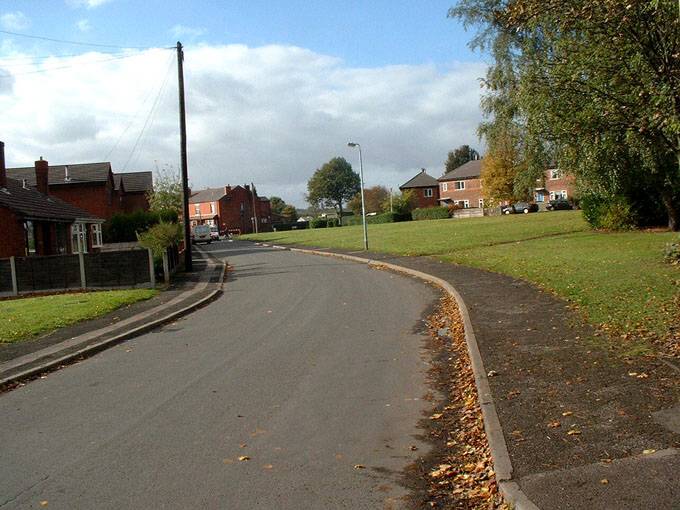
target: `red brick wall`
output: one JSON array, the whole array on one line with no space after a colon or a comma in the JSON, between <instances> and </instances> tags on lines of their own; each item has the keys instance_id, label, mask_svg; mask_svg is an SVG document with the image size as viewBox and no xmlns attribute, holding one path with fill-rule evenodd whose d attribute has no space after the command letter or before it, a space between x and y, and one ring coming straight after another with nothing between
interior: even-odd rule
<instances>
[{"instance_id":1,"label":"red brick wall","mask_svg":"<svg viewBox=\"0 0 680 510\"><path fill-rule=\"evenodd\" d=\"M125 192L120 198L120 210L127 213L139 210L149 211L150 206L145 192L133 192L135 193Z\"/></svg>"},{"instance_id":2,"label":"red brick wall","mask_svg":"<svg viewBox=\"0 0 680 510\"><path fill-rule=\"evenodd\" d=\"M468 200L470 209L479 207L479 200L483 198L481 186L481 180L478 178L471 178L467 179L461 179L461 181L465 182L465 190L455 190L455 181L440 182L440 199L448 199L456 201ZM446 184L448 189L444 192L444 184Z\"/></svg>"},{"instance_id":3,"label":"red brick wall","mask_svg":"<svg viewBox=\"0 0 680 510\"><path fill-rule=\"evenodd\" d=\"M114 214L120 210L116 192L107 184L96 183L98 184L81 184L53 185L49 187L49 193L73 205L104 219L108 219Z\"/></svg>"},{"instance_id":4,"label":"red brick wall","mask_svg":"<svg viewBox=\"0 0 680 510\"><path fill-rule=\"evenodd\" d=\"M0 258L5 258L13 256L25 256L25 241L23 223L12 211L4 207L0 207L0 225L2 225L2 242L0 242Z\"/></svg>"},{"instance_id":5,"label":"red brick wall","mask_svg":"<svg viewBox=\"0 0 680 510\"><path fill-rule=\"evenodd\" d=\"M232 188L229 194L229 199L220 204L220 217L221 229L232 230L238 229L242 233L250 233L254 230L251 219L252 215L252 196L250 192L241 186L237 186Z\"/></svg>"},{"instance_id":6,"label":"red brick wall","mask_svg":"<svg viewBox=\"0 0 680 510\"><path fill-rule=\"evenodd\" d=\"M548 192L561 193L561 191L566 190L568 199L573 198L575 187L575 180L573 176L561 174L559 178L555 179L551 179L551 170L547 170L544 174L544 182L545 188ZM546 200L550 199L546 196Z\"/></svg>"},{"instance_id":7,"label":"red brick wall","mask_svg":"<svg viewBox=\"0 0 680 510\"><path fill-rule=\"evenodd\" d=\"M416 203L418 208L425 208L437 206L439 205L438 199L440 198L439 187L433 187L432 188L406 188L400 190L404 191L411 191L415 195L416 199ZM425 197L425 190L427 189L432 190L432 197Z\"/></svg>"}]
</instances>

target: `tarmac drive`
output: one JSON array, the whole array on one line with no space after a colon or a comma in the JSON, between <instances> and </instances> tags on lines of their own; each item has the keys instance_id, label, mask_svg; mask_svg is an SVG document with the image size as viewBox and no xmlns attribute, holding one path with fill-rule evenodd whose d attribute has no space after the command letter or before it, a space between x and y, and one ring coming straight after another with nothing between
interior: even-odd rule
<instances>
[{"instance_id":1,"label":"tarmac drive","mask_svg":"<svg viewBox=\"0 0 680 510\"><path fill-rule=\"evenodd\" d=\"M249 243L219 242L205 248L234 267L221 298L183 319L0 396L0 509L21 508L77 509L264 509L399 508L406 491L400 484L404 468L425 451L417 424L428 404L423 401L428 355L424 350L421 318L438 295L433 289L415 280L346 261L257 247Z\"/></svg>"}]
</instances>

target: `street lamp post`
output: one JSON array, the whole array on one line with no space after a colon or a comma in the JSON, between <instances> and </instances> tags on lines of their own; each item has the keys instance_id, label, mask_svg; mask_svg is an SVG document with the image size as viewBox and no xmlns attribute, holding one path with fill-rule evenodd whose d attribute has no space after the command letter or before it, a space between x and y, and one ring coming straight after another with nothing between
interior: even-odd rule
<instances>
[{"instance_id":1,"label":"street lamp post","mask_svg":"<svg viewBox=\"0 0 680 510\"><path fill-rule=\"evenodd\" d=\"M368 252L368 243L367 230L366 215L365 206L364 191L363 168L363 161L361 148L360 144L353 142L349 142L348 145L350 147L356 147L359 149L360 161L360 186L362 213L363 232L364 240L364 250ZM342 222L342 218L340 218L340 222Z\"/></svg>"}]
</instances>

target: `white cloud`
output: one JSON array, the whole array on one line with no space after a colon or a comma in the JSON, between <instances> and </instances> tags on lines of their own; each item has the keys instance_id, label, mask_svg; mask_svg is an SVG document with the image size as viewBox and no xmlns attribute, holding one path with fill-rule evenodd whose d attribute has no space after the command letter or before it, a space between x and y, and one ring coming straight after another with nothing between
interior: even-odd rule
<instances>
[{"instance_id":1,"label":"white cloud","mask_svg":"<svg viewBox=\"0 0 680 510\"><path fill-rule=\"evenodd\" d=\"M234 44L229 46L201 46L185 50L189 171L193 188L254 182L262 194L277 195L302 207L307 181L315 169L333 157L342 156L358 167L358 154L345 145L350 138L362 144L366 185L382 184L396 188L424 167L434 176L441 175L447 152L463 143L479 146L475 131L480 120L478 78L485 74L484 64L452 64L444 71L432 65L355 68L345 65L342 60L300 48L274 45L255 48ZM74 66L44 74L24 74L27 68L4 70L13 73L14 86L0 89L0 109L3 113L3 135L10 165L26 165L41 155L54 163L72 163L103 160L115 145L110 157L115 171L121 171L129 158L127 170L153 169L155 159L160 164L178 165L177 89L173 51L149 50L127 59L109 60L111 56L93 53L73 58L55 58L40 64L43 68ZM129 156L157 96L159 101L134 154ZM157 95L164 78L168 81L162 95ZM6 81L0 68L0 82Z\"/></svg>"},{"instance_id":2,"label":"white cloud","mask_svg":"<svg viewBox=\"0 0 680 510\"><path fill-rule=\"evenodd\" d=\"M95 8L110 2L112 0L66 0L66 3L72 7L85 7L89 9Z\"/></svg>"},{"instance_id":3,"label":"white cloud","mask_svg":"<svg viewBox=\"0 0 680 510\"><path fill-rule=\"evenodd\" d=\"M205 34L208 31L204 28L200 27L191 27L179 24L177 24L170 29L170 33L176 38L184 37L195 38Z\"/></svg>"},{"instance_id":4,"label":"white cloud","mask_svg":"<svg viewBox=\"0 0 680 510\"><path fill-rule=\"evenodd\" d=\"M92 28L92 26L88 19L81 19L76 24L76 26L80 32L89 32Z\"/></svg>"},{"instance_id":5,"label":"white cloud","mask_svg":"<svg viewBox=\"0 0 680 510\"><path fill-rule=\"evenodd\" d=\"M31 23L29 19L23 12L19 11L5 13L0 16L0 25L4 29L10 31L19 31L24 30L29 27Z\"/></svg>"}]
</instances>

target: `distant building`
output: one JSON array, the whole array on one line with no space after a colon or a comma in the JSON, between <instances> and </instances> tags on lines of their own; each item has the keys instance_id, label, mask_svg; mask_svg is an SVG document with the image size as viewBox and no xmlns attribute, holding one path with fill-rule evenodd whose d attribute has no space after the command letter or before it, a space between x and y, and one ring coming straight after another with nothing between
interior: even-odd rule
<instances>
[{"instance_id":1,"label":"distant building","mask_svg":"<svg viewBox=\"0 0 680 510\"><path fill-rule=\"evenodd\" d=\"M213 226L217 226L220 232L245 233L251 233L255 231L255 221L259 232L271 231L272 216L270 200L266 197L259 197L256 190L249 185L238 185L233 187L229 185L219 188L209 188L192 192L189 202L189 209L191 225L206 224Z\"/></svg>"},{"instance_id":2,"label":"distant building","mask_svg":"<svg viewBox=\"0 0 680 510\"><path fill-rule=\"evenodd\" d=\"M425 208L439 205L439 200L440 196L439 189L439 181L425 172L427 171L423 168L420 172L411 179L398 188L402 191L411 190L415 193L418 208Z\"/></svg>"},{"instance_id":3,"label":"distant building","mask_svg":"<svg viewBox=\"0 0 680 510\"><path fill-rule=\"evenodd\" d=\"M439 201L442 205L454 204L464 208L484 208L484 201L482 193L482 183L480 178L481 170L481 159L472 160L445 174L438 179L440 196Z\"/></svg>"},{"instance_id":4,"label":"distant building","mask_svg":"<svg viewBox=\"0 0 680 510\"><path fill-rule=\"evenodd\" d=\"M540 205L550 200L561 199L573 199L575 190L575 180L573 176L569 175L565 175L563 171L557 168L550 168L544 172L542 178L537 180L537 185L534 191L534 200Z\"/></svg>"}]
</instances>

